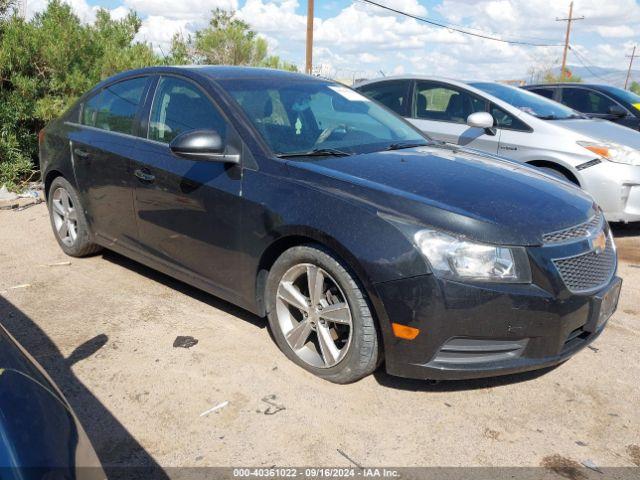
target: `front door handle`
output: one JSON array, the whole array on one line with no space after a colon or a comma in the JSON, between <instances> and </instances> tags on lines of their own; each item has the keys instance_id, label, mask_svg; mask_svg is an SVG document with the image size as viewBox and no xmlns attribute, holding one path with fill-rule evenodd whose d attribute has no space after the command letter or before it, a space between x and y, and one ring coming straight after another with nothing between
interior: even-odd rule
<instances>
[{"instance_id":1,"label":"front door handle","mask_svg":"<svg viewBox=\"0 0 640 480\"><path fill-rule=\"evenodd\" d=\"M134 173L137 178L141 181L145 183L151 183L155 180L155 176L147 171L144 171L147 169L136 169Z\"/></svg>"},{"instance_id":2,"label":"front door handle","mask_svg":"<svg viewBox=\"0 0 640 480\"><path fill-rule=\"evenodd\" d=\"M79 148L75 148L74 151L74 153L77 157L82 158L87 158L89 157L89 153L86 151Z\"/></svg>"}]
</instances>

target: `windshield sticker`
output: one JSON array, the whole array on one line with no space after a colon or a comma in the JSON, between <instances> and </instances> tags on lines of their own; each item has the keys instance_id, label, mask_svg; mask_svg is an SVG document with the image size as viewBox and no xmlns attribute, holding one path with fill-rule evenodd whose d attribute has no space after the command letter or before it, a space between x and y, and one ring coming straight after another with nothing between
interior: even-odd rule
<instances>
[{"instance_id":1,"label":"windshield sticker","mask_svg":"<svg viewBox=\"0 0 640 480\"><path fill-rule=\"evenodd\" d=\"M355 101L366 102L370 101L368 98L352 90L342 86L329 86L328 88L332 90L340 95L344 98L351 101Z\"/></svg>"},{"instance_id":2,"label":"windshield sticker","mask_svg":"<svg viewBox=\"0 0 640 480\"><path fill-rule=\"evenodd\" d=\"M300 118L298 117L295 123L295 131L296 135L300 135L302 131L302 123Z\"/></svg>"}]
</instances>

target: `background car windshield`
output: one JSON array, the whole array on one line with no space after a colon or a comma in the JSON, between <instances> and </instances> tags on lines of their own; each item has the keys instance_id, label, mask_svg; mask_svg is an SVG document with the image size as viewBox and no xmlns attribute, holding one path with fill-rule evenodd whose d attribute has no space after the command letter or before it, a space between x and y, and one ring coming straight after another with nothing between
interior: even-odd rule
<instances>
[{"instance_id":1,"label":"background car windshield","mask_svg":"<svg viewBox=\"0 0 640 480\"><path fill-rule=\"evenodd\" d=\"M626 90L620 88L606 85L601 87L603 91L610 93L614 95L622 100L631 104L636 108L640 109L640 96L630 91Z\"/></svg>"},{"instance_id":2,"label":"background car windshield","mask_svg":"<svg viewBox=\"0 0 640 480\"><path fill-rule=\"evenodd\" d=\"M504 101L517 108L531 115L544 119L554 120L574 118L582 118L583 116L577 112L556 102L543 97L537 94L518 88L506 85L488 82L475 82L470 85Z\"/></svg>"},{"instance_id":3,"label":"background car windshield","mask_svg":"<svg viewBox=\"0 0 640 480\"><path fill-rule=\"evenodd\" d=\"M400 118L359 93L338 84L305 81L287 82L266 79L234 80L219 82L234 98L275 154L291 154L307 152L317 149L335 149L350 153L363 153L383 149L397 143L428 143L428 139Z\"/></svg>"}]
</instances>

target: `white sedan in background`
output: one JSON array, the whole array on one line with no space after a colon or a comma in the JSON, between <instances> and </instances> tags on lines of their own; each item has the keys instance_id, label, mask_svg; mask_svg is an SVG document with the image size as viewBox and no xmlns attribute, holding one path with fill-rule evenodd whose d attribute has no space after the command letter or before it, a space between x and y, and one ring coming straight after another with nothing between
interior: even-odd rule
<instances>
[{"instance_id":1,"label":"white sedan in background","mask_svg":"<svg viewBox=\"0 0 640 480\"><path fill-rule=\"evenodd\" d=\"M540 168L553 175L571 181L590 193L602 208L608 221L640 222L640 133L605 120L592 119L560 104L525 90L493 82L464 82L438 78L413 76L409 77L388 77L359 83L354 88L404 117L432 138L499 155Z\"/></svg>"}]
</instances>

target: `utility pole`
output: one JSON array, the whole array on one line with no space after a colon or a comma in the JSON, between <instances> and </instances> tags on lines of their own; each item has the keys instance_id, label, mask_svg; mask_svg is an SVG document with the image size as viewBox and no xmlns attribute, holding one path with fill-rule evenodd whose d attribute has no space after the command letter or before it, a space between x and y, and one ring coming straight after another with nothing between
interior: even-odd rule
<instances>
[{"instance_id":1,"label":"utility pole","mask_svg":"<svg viewBox=\"0 0 640 480\"><path fill-rule=\"evenodd\" d=\"M564 48L562 65L560 81L564 80L566 71L566 62L570 36L571 24L574 21L578 20L582 20L586 17L583 16L579 17L573 17L573 1L571 1L569 9L569 14L568 18L556 18L556 21L566 21L567 25Z\"/></svg>"},{"instance_id":2,"label":"utility pole","mask_svg":"<svg viewBox=\"0 0 640 480\"><path fill-rule=\"evenodd\" d=\"M312 64L313 46L313 34L314 12L314 0L307 0L308 5L307 12L307 21L306 44L306 63L305 72L308 74L312 74L312 70L313 62Z\"/></svg>"},{"instance_id":3,"label":"utility pole","mask_svg":"<svg viewBox=\"0 0 640 480\"><path fill-rule=\"evenodd\" d=\"M640 57L640 55L635 55L636 47L634 45L633 50L631 56L627 55L630 59L630 61L624 87L625 91L627 88L628 82L630 78L631 71L634 58L639 57Z\"/></svg>"}]
</instances>

